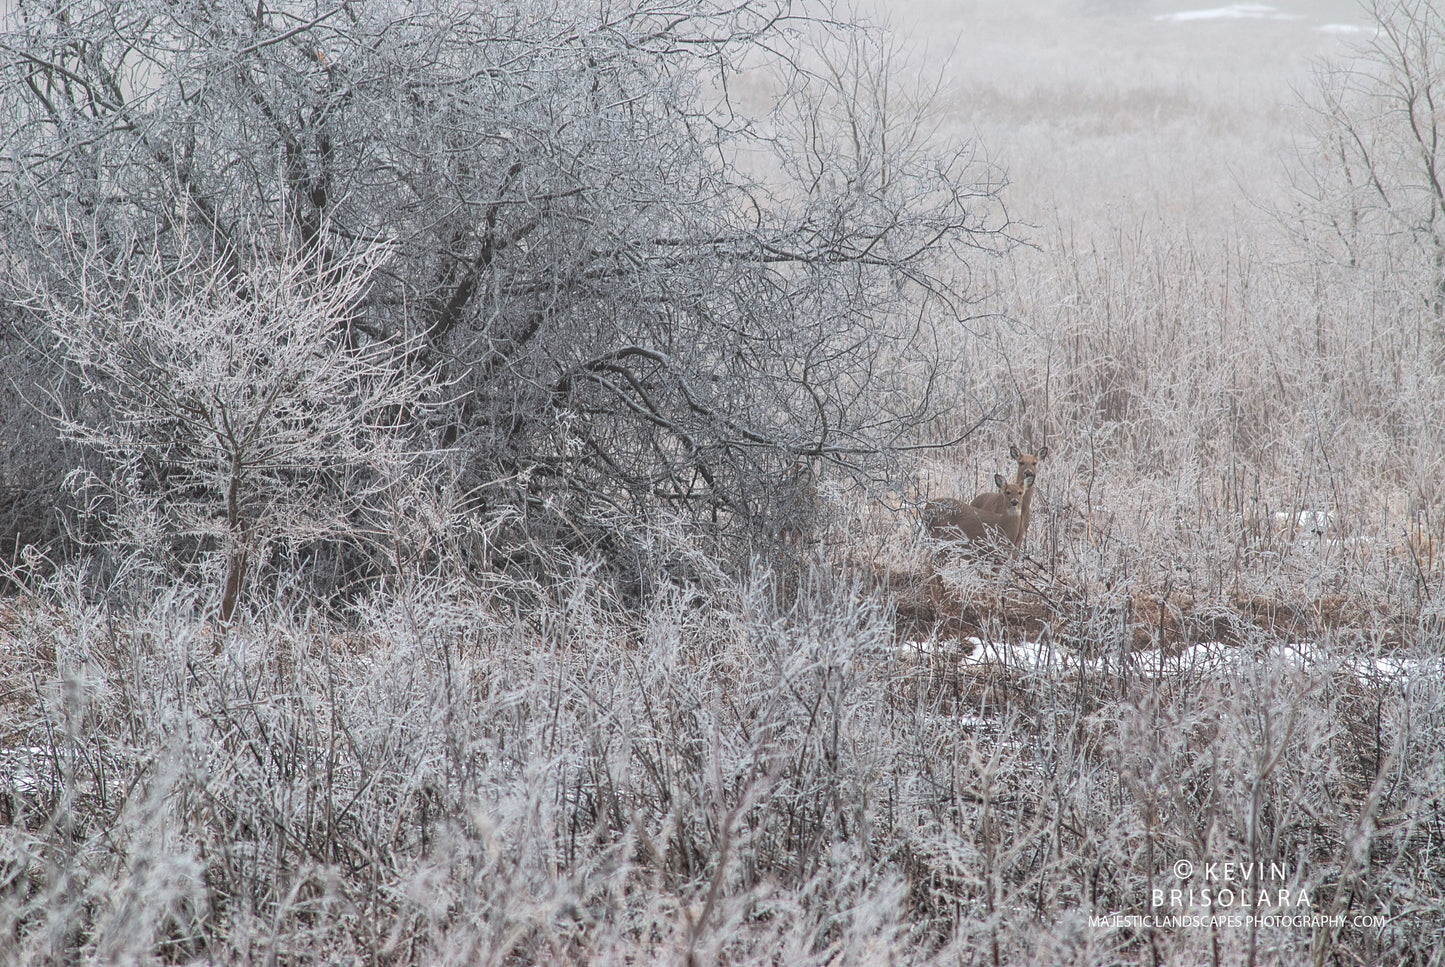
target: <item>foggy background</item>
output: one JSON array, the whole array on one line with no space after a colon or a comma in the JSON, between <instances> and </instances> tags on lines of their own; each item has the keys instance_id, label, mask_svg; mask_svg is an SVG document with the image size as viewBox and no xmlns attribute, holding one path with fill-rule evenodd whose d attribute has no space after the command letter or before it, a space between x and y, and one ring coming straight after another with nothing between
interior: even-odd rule
<instances>
[{"instance_id":1,"label":"foggy background","mask_svg":"<svg viewBox=\"0 0 1445 967\"><path fill-rule=\"evenodd\" d=\"M1296 91L1309 89L1311 68L1323 57L1343 57L1348 41L1361 39L1360 10L1347 0L1320 0L1276 5L1107 0L1015 2L904 0L883 5L881 16L923 52L914 59L921 75L935 74L944 88L941 123L961 137L975 134L1009 174L1014 185L1008 196L1013 213L1038 225L1055 220L1075 226L1105 224L1127 207L1214 228L1251 216L1250 199L1279 202L1285 185L1283 161L1292 151L1300 111Z\"/></svg>"}]
</instances>

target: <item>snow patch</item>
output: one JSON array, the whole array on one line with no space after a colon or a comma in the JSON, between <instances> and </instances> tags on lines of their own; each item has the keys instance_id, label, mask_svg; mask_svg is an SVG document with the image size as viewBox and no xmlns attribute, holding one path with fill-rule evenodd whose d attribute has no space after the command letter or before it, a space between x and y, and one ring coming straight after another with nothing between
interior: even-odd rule
<instances>
[{"instance_id":1,"label":"snow patch","mask_svg":"<svg viewBox=\"0 0 1445 967\"><path fill-rule=\"evenodd\" d=\"M20 747L0 750L0 763L7 775L9 787L15 792L22 794L32 794L41 790L43 783L39 775L27 767L32 760L44 759L49 756L48 750L40 747Z\"/></svg>"},{"instance_id":2,"label":"snow patch","mask_svg":"<svg viewBox=\"0 0 1445 967\"><path fill-rule=\"evenodd\" d=\"M1036 668L1058 663L1064 653L1059 647L1028 640L1011 643L972 636L961 640L955 638L907 640L898 642L898 650L904 656L931 655L958 656L960 663L973 665L996 664L1017 667Z\"/></svg>"},{"instance_id":3,"label":"snow patch","mask_svg":"<svg viewBox=\"0 0 1445 967\"><path fill-rule=\"evenodd\" d=\"M1301 19L1298 15L1282 14L1277 8L1266 5L1250 3L1237 3L1222 7L1193 10L1155 16L1155 21L1170 22L1186 22L1212 20L1268 19L1273 20L1294 20Z\"/></svg>"},{"instance_id":4,"label":"snow patch","mask_svg":"<svg viewBox=\"0 0 1445 967\"><path fill-rule=\"evenodd\" d=\"M1338 532L1338 525L1334 513L1329 511L1307 509L1294 514L1283 512L1275 512L1273 516L1275 531L1282 536L1292 536L1304 538L1317 538L1329 536Z\"/></svg>"},{"instance_id":5,"label":"snow patch","mask_svg":"<svg viewBox=\"0 0 1445 967\"><path fill-rule=\"evenodd\" d=\"M901 641L897 648L904 658L925 655L956 656L961 665L997 665L1035 670L1067 663L1069 667L1095 669L1118 662L1116 653L1083 659L1066 647L1028 640L1013 643L971 637L963 639L924 639ZM1326 650L1319 642L1297 641L1281 644L1281 648L1303 667L1333 664L1362 679L1408 679L1423 671L1420 658L1364 652L1354 654ZM1161 670L1167 675L1183 669L1194 671L1217 670L1239 662L1256 660L1258 656L1251 650L1215 641L1204 641L1187 646L1177 653L1164 655ZM1136 672L1147 677L1160 670L1160 659L1156 651L1132 653Z\"/></svg>"}]
</instances>

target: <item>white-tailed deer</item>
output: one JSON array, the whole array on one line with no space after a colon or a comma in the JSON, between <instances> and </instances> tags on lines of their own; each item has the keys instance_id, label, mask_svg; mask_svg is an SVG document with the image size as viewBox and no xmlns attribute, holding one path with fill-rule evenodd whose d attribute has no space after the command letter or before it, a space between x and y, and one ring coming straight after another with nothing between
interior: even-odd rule
<instances>
[{"instance_id":1,"label":"white-tailed deer","mask_svg":"<svg viewBox=\"0 0 1445 967\"><path fill-rule=\"evenodd\" d=\"M1001 474L995 474L995 482L999 489L995 495L1004 509L1000 512L981 508L957 499L943 499L929 502L923 510L922 519L925 531L930 537L941 540L962 541L993 548L1018 546L1022 533L1022 508L1033 476L1030 471L1024 483L1006 481Z\"/></svg>"},{"instance_id":2,"label":"white-tailed deer","mask_svg":"<svg viewBox=\"0 0 1445 967\"><path fill-rule=\"evenodd\" d=\"M1002 513L981 509L959 499L943 499L929 502L923 509L921 519L926 534L933 540L965 542L972 548L988 553L1015 554L1021 533L1021 508L1029 485L1006 481L1001 474L995 474L995 480L1004 509ZM932 574L928 580L929 596L936 616L940 613L945 597L943 578L935 564ZM1030 474L1025 478L1031 483Z\"/></svg>"},{"instance_id":3,"label":"white-tailed deer","mask_svg":"<svg viewBox=\"0 0 1445 967\"><path fill-rule=\"evenodd\" d=\"M1026 486L1020 513L1020 520L1016 542L1020 546L1029 523L1030 508L1039 461L1047 458L1049 450L1046 446L1031 454L1021 453L1016 445L1010 445L1010 457L1017 462L1017 471L1015 483ZM971 502L971 506L994 513L1003 513L1007 508L1005 496L998 490L979 494Z\"/></svg>"}]
</instances>

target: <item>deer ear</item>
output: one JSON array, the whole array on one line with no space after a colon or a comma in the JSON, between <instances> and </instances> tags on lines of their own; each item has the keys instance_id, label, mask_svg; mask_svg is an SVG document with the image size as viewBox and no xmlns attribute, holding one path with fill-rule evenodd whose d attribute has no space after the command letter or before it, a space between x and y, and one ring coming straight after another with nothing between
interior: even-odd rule
<instances>
[{"instance_id":1,"label":"deer ear","mask_svg":"<svg viewBox=\"0 0 1445 967\"><path fill-rule=\"evenodd\" d=\"M1021 456L1020 452L1017 445L1011 444L1010 449L1010 458L1016 460Z\"/></svg>"},{"instance_id":2,"label":"deer ear","mask_svg":"<svg viewBox=\"0 0 1445 967\"><path fill-rule=\"evenodd\" d=\"M1006 482L1001 474L996 473L994 477L995 484L1001 491L1006 487Z\"/></svg>"},{"instance_id":3,"label":"deer ear","mask_svg":"<svg viewBox=\"0 0 1445 967\"><path fill-rule=\"evenodd\" d=\"M1047 458L1049 450L1047 446L1041 447L1037 453L1037 458L1040 460Z\"/></svg>"}]
</instances>

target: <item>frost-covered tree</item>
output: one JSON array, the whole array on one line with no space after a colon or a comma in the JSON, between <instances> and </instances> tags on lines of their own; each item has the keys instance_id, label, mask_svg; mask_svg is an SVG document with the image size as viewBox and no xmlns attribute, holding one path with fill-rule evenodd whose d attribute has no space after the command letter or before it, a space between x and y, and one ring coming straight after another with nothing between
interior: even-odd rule
<instances>
[{"instance_id":1,"label":"frost-covered tree","mask_svg":"<svg viewBox=\"0 0 1445 967\"><path fill-rule=\"evenodd\" d=\"M107 520L100 537L121 562L217 570L219 618L230 621L254 570L271 557L292 563L319 545L356 545L364 555L386 560L405 530L377 522L400 475L436 469L435 455L418 452L405 424L437 406L443 395L431 374L409 372L398 349L378 341L359 348L347 344L344 322L363 299L377 266L360 259L334 265L321 279L305 266L250 266L242 294L198 264L132 278L123 286L83 273L69 291L82 297L72 305L37 291L34 303L50 321L62 364L85 393L61 402L61 434L105 458L99 468L85 467L72 475L92 517ZM175 286L176 275L211 285Z\"/></svg>"},{"instance_id":2,"label":"frost-covered tree","mask_svg":"<svg viewBox=\"0 0 1445 967\"><path fill-rule=\"evenodd\" d=\"M967 311L970 265L1008 242L999 173L968 144L937 144L924 120L925 98L896 92L876 64L885 38L858 24L811 18L785 1L670 4L314 2L90 0L60 6L20 3L3 41L7 64L0 102L0 216L11 239L9 256L63 302L81 257L121 279L139 257L191 271L190 253L204 253L204 278L228 287L238 303L252 297L257 265L295 261L320 280L361 249L385 248L391 256L343 327L349 347L407 344L406 366L432 368L454 391L454 404L417 427L436 446L459 451L474 513L524 520L529 541L579 542L611 554L619 522L681 516L720 539L744 542L788 528L788 469L803 457L865 475L889 449L911 441L957 398L951 346L941 345L933 324Z\"/></svg>"},{"instance_id":3,"label":"frost-covered tree","mask_svg":"<svg viewBox=\"0 0 1445 967\"><path fill-rule=\"evenodd\" d=\"M1437 318L1445 317L1445 140L1445 11L1429 0L1372 0L1365 6L1374 29L1349 60L1324 64L1319 70L1310 104L1315 116L1312 140L1295 184L1303 196L1300 225L1303 234L1339 263L1407 278L1412 293L1425 300Z\"/></svg>"}]
</instances>

